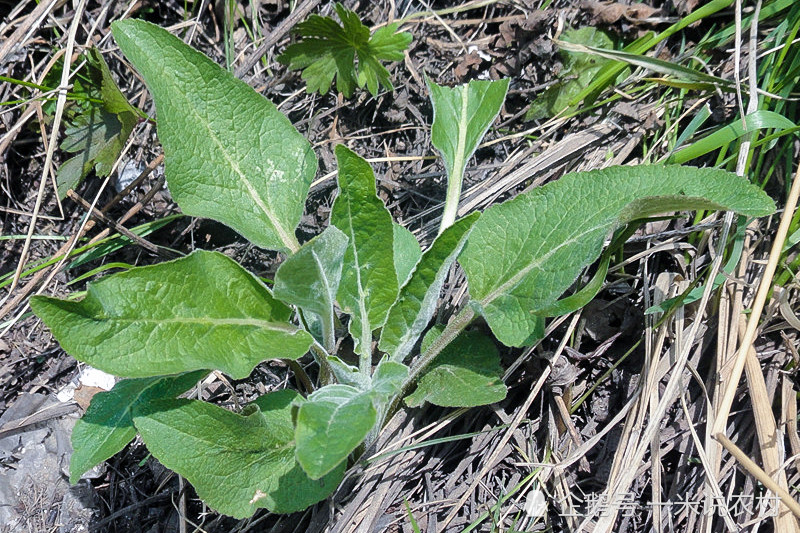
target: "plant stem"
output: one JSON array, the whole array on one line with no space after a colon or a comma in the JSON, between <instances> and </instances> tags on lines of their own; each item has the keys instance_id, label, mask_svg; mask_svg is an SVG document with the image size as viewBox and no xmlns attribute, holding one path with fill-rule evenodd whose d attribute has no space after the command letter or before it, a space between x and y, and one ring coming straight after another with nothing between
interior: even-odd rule
<instances>
[{"instance_id":1,"label":"plant stem","mask_svg":"<svg viewBox=\"0 0 800 533\"><path fill-rule=\"evenodd\" d=\"M458 126L458 133L457 144L451 170L449 169L447 193L446 195L445 206L438 233L440 234L455 222L461 193L464 172L466 165L465 155L467 130L468 124L468 101L467 94L468 88L465 86L458 89L461 91L461 115Z\"/></svg>"},{"instance_id":2,"label":"plant stem","mask_svg":"<svg viewBox=\"0 0 800 533\"><path fill-rule=\"evenodd\" d=\"M445 347L451 343L472 320L475 315L474 310L467 304L447 325L439 337L438 336L428 348L412 366L410 370L409 375L404 382L399 392L391 402L382 419L378 424L380 427L395 414L403 397L407 395L409 388L414 384L421 373Z\"/></svg>"},{"instance_id":3,"label":"plant stem","mask_svg":"<svg viewBox=\"0 0 800 533\"><path fill-rule=\"evenodd\" d=\"M440 335L431 344L428 348L412 366L402 389L404 391L413 384L422 372L445 347L451 343L472 320L475 315L474 310L467 304L447 325Z\"/></svg>"}]
</instances>

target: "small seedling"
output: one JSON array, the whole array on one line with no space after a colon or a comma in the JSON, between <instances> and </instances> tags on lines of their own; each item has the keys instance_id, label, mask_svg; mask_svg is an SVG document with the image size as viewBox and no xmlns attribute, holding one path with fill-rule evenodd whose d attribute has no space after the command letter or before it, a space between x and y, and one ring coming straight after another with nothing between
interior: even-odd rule
<instances>
[{"instance_id":1,"label":"small seedling","mask_svg":"<svg viewBox=\"0 0 800 533\"><path fill-rule=\"evenodd\" d=\"M309 19L297 25L294 31L302 38L300 42L290 45L278 60L294 70L303 69L302 79L306 81L308 93L316 92L325 95L336 77L336 89L349 99L356 86L362 88L366 87L373 96L377 96L380 86L388 90L393 89L389 73L380 61L400 61L412 38L409 32L397 32L398 24L394 23L381 27L371 34L369 29L360 20L356 13L343 7L340 3L335 3L335 9L342 25L329 17L311 15ZM357 56L358 64L354 64Z\"/></svg>"},{"instance_id":2,"label":"small seedling","mask_svg":"<svg viewBox=\"0 0 800 533\"><path fill-rule=\"evenodd\" d=\"M230 258L220 253L199 250L179 260L131 269L91 284L80 302L35 296L30 304L70 355L122 378L111 392L98 394L74 430L71 480L118 452L138 433L154 457L190 481L201 498L220 513L246 518L262 507L281 514L301 510L329 496L341 481L349 459L371 442L400 403L466 407L501 401L506 395L496 341L508 346L526 346L542 336L544 318L562 313L591 297L599 285L559 301L584 268L599 258L605 239L618 228L649 215L681 209L726 209L753 217L773 213L774 204L761 190L735 175L719 170L671 166L618 167L569 175L486 210L444 223L438 236L424 252L410 231L395 222L379 197L370 164L344 145L337 146L338 190L327 229L301 246L295 234L318 163L310 145L271 102L162 28L138 20L114 22L113 35L125 55L143 76L155 101L170 190L185 213L223 222L258 246L288 254L277 271L272 290ZM503 103L507 80L450 89L431 85L436 119L432 134L455 186L448 191L448 205L457 204L464 167ZM176 398L213 369L242 380L262 361L270 359L298 360L309 353L320 367L317 388L305 397L292 389L267 393L236 413L199 400ZM471 299L447 324L433 324L444 279L457 260L466 274ZM357 367L336 356L338 324L345 322L358 358ZM477 315L485 319L495 338L467 327Z\"/></svg>"}]
</instances>

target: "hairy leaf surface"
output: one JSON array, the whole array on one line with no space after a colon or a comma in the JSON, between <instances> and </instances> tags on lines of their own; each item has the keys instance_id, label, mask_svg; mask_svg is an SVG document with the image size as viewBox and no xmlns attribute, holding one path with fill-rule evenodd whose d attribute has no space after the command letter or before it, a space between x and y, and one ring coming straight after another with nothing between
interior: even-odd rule
<instances>
[{"instance_id":1,"label":"hairy leaf surface","mask_svg":"<svg viewBox=\"0 0 800 533\"><path fill-rule=\"evenodd\" d=\"M154 400L174 397L188 390L206 375L207 371L202 370L173 376L164 376L148 378L130 379L119 381L110 391L97 393L93 397L90 405L81 419L77 421L73 429L71 440L74 451L70 459L70 483L76 484L82 474L121 451L135 437L136 431L133 424L132 411L135 406Z\"/></svg>"},{"instance_id":2,"label":"hairy leaf surface","mask_svg":"<svg viewBox=\"0 0 800 533\"><path fill-rule=\"evenodd\" d=\"M348 240L347 236L334 226L330 226L322 233L303 245L298 252L286 259L276 271L273 295L286 303L299 306L303 310L316 313L322 321L324 330L332 337L323 341L330 350L333 344L334 305L342 271L342 263Z\"/></svg>"},{"instance_id":3,"label":"hairy leaf surface","mask_svg":"<svg viewBox=\"0 0 800 533\"><path fill-rule=\"evenodd\" d=\"M274 298L263 284L229 257L216 252L197 251L184 258L152 266L134 268L90 284L86 297L79 302L38 296L31 299L31 308L48 326L65 351L77 359L115 375L129 377L145 377L205 369L218 369L237 379L245 378L260 361L272 358L297 359L306 353L312 341L309 335L288 322L292 311Z\"/></svg>"},{"instance_id":4,"label":"hairy leaf surface","mask_svg":"<svg viewBox=\"0 0 800 533\"><path fill-rule=\"evenodd\" d=\"M125 20L112 23L113 34L122 51L142 75L154 98L158 114L158 135L164 147L166 174L172 195L186 214L215 219L231 227L256 245L270 249L295 251L298 246L294 231L301 217L310 184L316 171L317 162L309 143L271 102L208 58L165 30L145 21Z\"/></svg>"},{"instance_id":5,"label":"hairy leaf surface","mask_svg":"<svg viewBox=\"0 0 800 533\"><path fill-rule=\"evenodd\" d=\"M260 507L279 513L289 513L301 510L327 497L342 479L343 468L336 469L323 479L311 480L296 461L292 433L291 404L299 398L297 392L286 390L266 395L244 409L240 415L205 402L194 400L158 400L137 408L134 413L134 423L151 453L164 465L185 477L195 488L199 497L218 512L238 518L250 516Z\"/></svg>"},{"instance_id":6,"label":"hairy leaf surface","mask_svg":"<svg viewBox=\"0 0 800 533\"><path fill-rule=\"evenodd\" d=\"M390 360L402 362L409 353L434 314L444 280L449 270L465 243L471 227L479 217L479 213L473 213L455 223L438 236L432 245L423 255L409 281L401 290L397 300L391 308L381 334L380 349L389 354Z\"/></svg>"},{"instance_id":7,"label":"hairy leaf surface","mask_svg":"<svg viewBox=\"0 0 800 533\"><path fill-rule=\"evenodd\" d=\"M536 328L537 314L548 308L574 281L582 269L598 258L605 238L621 224L644 216L678 210L701 209L732 210L748 216L761 216L774 212L774 203L761 190L735 175L721 170L662 166L613 167L612 168L568 175L555 182L525 193L510 201L488 209L474 226L468 242L459 260L467 275L472 303L485 318L499 340L509 346L521 346Z\"/></svg>"},{"instance_id":8,"label":"hairy leaf surface","mask_svg":"<svg viewBox=\"0 0 800 533\"><path fill-rule=\"evenodd\" d=\"M377 195L374 175L368 163L343 145L338 145L335 150L339 169L339 192L331 209L330 223L346 234L349 240L344 260L344 268L338 292L338 300L344 311L351 315L349 329L358 350L364 350L360 346L365 344L368 351L372 332L383 324L389 308L395 300L398 290L398 284L393 255L394 228L391 215Z\"/></svg>"},{"instance_id":9,"label":"hairy leaf surface","mask_svg":"<svg viewBox=\"0 0 800 533\"><path fill-rule=\"evenodd\" d=\"M364 392L347 385L336 384L326 386L314 392L300 405L297 415L295 434L297 450L297 459L311 479L318 479L327 474L344 462L347 457L364 439L376 421L376 413L369 392Z\"/></svg>"}]
</instances>

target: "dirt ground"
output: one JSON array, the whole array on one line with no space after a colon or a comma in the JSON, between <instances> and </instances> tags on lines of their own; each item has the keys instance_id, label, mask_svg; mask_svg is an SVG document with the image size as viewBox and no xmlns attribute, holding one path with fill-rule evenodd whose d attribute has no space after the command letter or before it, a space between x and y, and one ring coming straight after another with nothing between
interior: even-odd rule
<instances>
[{"instance_id":1,"label":"dirt ground","mask_svg":"<svg viewBox=\"0 0 800 533\"><path fill-rule=\"evenodd\" d=\"M32 88L0 80L0 275L6 275L0 294L0 415L19 402L19 413L0 419L0 469L36 468L21 459L23 449L41 446L59 489L45 494L28 494L9 516L25 519L0 525L8 531L208 532L427 531L582 531L585 513L621 471L636 470L612 531L695 531L704 520L710 493L698 443L709 442L707 422L719 383L721 345L736 342L738 315L732 301L750 302L779 218L759 220L748 229L750 262L736 275L744 282L722 290L738 297L716 296L704 309L690 304L663 326L643 314L656 297L685 289L713 259L722 217L699 221L689 216L649 222L627 243L602 292L582 312L550 321L545 340L529 349L502 349L508 397L498 404L467 411L430 407L408 410L391 422L371 453L435 439L434 443L353 467L332 499L288 517L261 512L240 522L208 510L184 481L157 463L138 439L77 487L68 490L63 473L70 447L55 443L85 407L79 399L47 403L77 377L83 365L64 353L26 304L32 294L64 295L87 288L85 274L113 264L149 265L198 248L225 252L257 275L270 276L277 266L277 254L256 248L219 223L181 216L165 184L161 148L151 123L137 125L118 166L136 179L127 189L116 171L108 181L91 175L59 204L49 175L70 155L57 147L49 158L54 102L31 99ZM293 38L285 22L291 13L285 0L233 2L242 16L233 19L229 55L226 51L226 1L0 1L0 75L39 84L62 58L74 18L79 16L73 60L91 43L98 47L126 97L154 117L152 100L115 45L108 28L114 19L137 17L167 28L224 66L274 102L311 142L321 164L298 232L302 243L325 227L335 190L333 146L343 142L373 162L380 195L393 215L427 245L435 236L445 194L445 171L430 142L432 110L424 77L448 86L476 79L511 78L508 100L467 169L461 211L480 210L574 171L654 161L671 148L654 142L670 126L658 88L600 102L591 110L566 118L525 120L533 99L558 80L564 60L554 39L564 28L597 27L619 42L629 42L649 31L660 31L697 7L692 0L627 5L589 0L456 2L452 1L343 2L371 26L431 9L445 12L412 18L402 26L414 36L404 61L388 65L396 89L373 96L362 90L352 96L307 94L299 73L275 61ZM795 288L768 304L755 345L767 407L779 424L786 482L791 489L800 481L793 358L797 358L797 334L780 306L797 309ZM729 454L723 454L718 481L728 513L743 531L775 531L776 499ZM205 399L222 404L247 400L268 389L295 383L290 367L276 361L261 364L248 380L215 382L205 390ZM636 464L626 463L668 382L679 345L692 330L691 352L681 375L680 394L669 401L643 460ZM742 383L728 421L728 437L761 465L751 380ZM166 223L144 236L99 249L79 265L54 260L38 270L27 270L80 245L161 219ZM734 16L730 9L661 43L652 55L668 61ZM723 124L736 113L735 93L709 95L713 123ZM445 314L456 308L463 295L464 275L454 268L446 283ZM732 54L721 50L707 68L718 76L732 75ZM331 15L332 1L298 0L293 9ZM543 518L530 510L537 489L548 496ZM786 175L767 187L774 198L779 198L792 169L779 166ZM265 39L253 40L244 21L256 20ZM641 399L644 380L654 380L652 404ZM708 531L728 531L731 522L718 517ZM689 111L697 99L690 95L679 105ZM12 280L20 262L27 266L17 281ZM47 404L58 411L41 415Z\"/></svg>"}]
</instances>

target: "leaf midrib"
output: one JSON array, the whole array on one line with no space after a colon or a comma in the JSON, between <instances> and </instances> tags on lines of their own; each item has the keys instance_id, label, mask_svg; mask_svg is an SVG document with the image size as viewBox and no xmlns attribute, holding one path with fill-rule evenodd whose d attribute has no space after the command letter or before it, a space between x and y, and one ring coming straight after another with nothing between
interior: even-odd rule
<instances>
[{"instance_id":1,"label":"leaf midrib","mask_svg":"<svg viewBox=\"0 0 800 533\"><path fill-rule=\"evenodd\" d=\"M153 318L148 317L144 318L114 317L86 317L97 322L105 322L109 321L125 323L184 324L197 324L211 326L223 326L227 325L238 326L251 326L276 331L281 331L289 333L296 333L301 330L289 324L256 319L242 318L215 318L193 317Z\"/></svg>"},{"instance_id":2,"label":"leaf midrib","mask_svg":"<svg viewBox=\"0 0 800 533\"><path fill-rule=\"evenodd\" d=\"M279 222L274 214L264 202L253 185L241 169L236 161L235 162L210 125L210 121L206 120L197 110L193 105L193 101L188 97L187 93L180 91L172 91L172 94L177 94L183 98L188 109L192 114L206 129L212 141L220 151L225 159L244 184L248 193L256 204L264 213L273 227L278 236L286 247L294 253L297 249L295 242ZM177 82L174 76L172 81Z\"/></svg>"}]
</instances>

